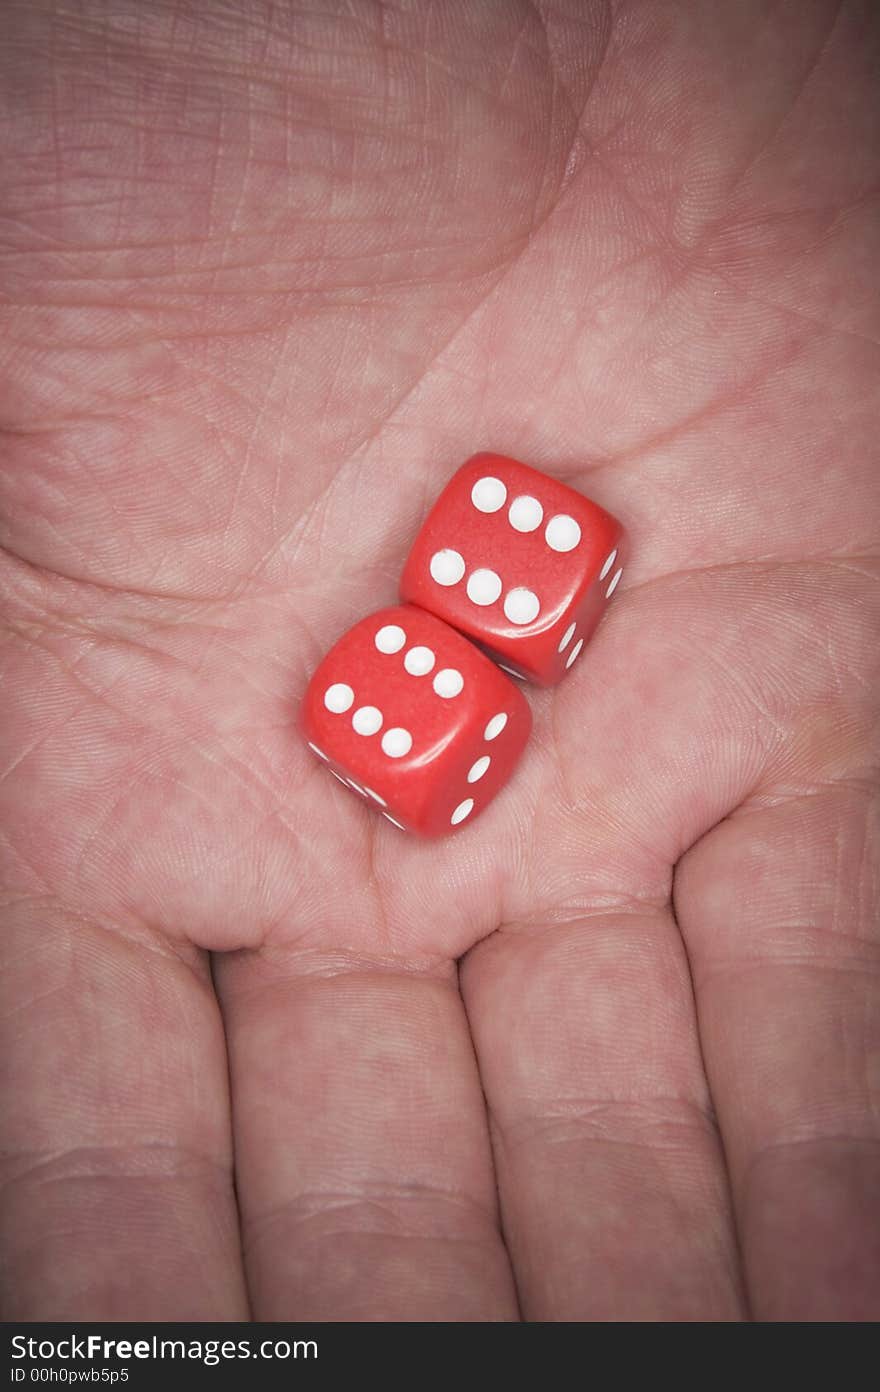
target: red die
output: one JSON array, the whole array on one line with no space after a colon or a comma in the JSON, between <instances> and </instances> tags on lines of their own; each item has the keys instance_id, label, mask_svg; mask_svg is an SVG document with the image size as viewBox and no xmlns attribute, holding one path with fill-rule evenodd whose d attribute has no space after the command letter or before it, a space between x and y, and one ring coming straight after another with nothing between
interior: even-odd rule
<instances>
[{"instance_id":1,"label":"red die","mask_svg":"<svg viewBox=\"0 0 880 1392\"><path fill-rule=\"evenodd\" d=\"M621 579L625 539L621 525L600 507L562 483L512 459L488 452L473 456L451 479L429 514L408 557L401 583L402 600L421 606L485 646L511 672L549 686L558 682L578 657Z\"/></svg>"},{"instance_id":2,"label":"red die","mask_svg":"<svg viewBox=\"0 0 880 1392\"><path fill-rule=\"evenodd\" d=\"M302 726L311 748L339 779L397 825L427 835L440 835L476 816L505 784L519 758L531 728L531 713L522 694L483 653L447 625L420 608L398 606L380 611L352 627L322 660L309 685L303 705Z\"/></svg>"}]
</instances>

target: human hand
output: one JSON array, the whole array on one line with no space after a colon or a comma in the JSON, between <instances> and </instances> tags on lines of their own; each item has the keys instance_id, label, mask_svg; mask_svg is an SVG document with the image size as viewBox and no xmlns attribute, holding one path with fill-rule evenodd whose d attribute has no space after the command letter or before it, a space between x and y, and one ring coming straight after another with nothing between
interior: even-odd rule
<instances>
[{"instance_id":1,"label":"human hand","mask_svg":"<svg viewBox=\"0 0 880 1392\"><path fill-rule=\"evenodd\" d=\"M877 885L877 166L870 89L879 25L866 4L793 6L444 0L440 3L85 0L77 6L9 0L2 77L2 455L4 963L0 984L5 1099L0 1225L6 1319L691 1319L876 1317L880 1306ZM633 556L613 610L569 679L533 699L536 734L512 783L474 827L430 845L404 837L329 780L295 735L295 709L313 664L343 628L388 601L424 509L459 462L479 447L513 454L581 488L629 526Z\"/></svg>"}]
</instances>

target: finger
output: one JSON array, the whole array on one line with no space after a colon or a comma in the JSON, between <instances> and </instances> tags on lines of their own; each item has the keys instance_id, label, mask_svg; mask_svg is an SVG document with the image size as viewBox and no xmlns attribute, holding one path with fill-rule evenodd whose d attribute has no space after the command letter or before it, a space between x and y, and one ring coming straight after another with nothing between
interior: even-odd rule
<instances>
[{"instance_id":1,"label":"finger","mask_svg":"<svg viewBox=\"0 0 880 1392\"><path fill-rule=\"evenodd\" d=\"M462 984L491 1119L503 1223L524 1316L534 1320L669 1319L731 1319L740 1316L737 1257L729 1215L725 1171L710 1111L696 1037L689 972L668 906L646 904L616 912L605 910L564 923L547 922L503 928L470 953L462 969Z\"/></svg>"},{"instance_id":2,"label":"finger","mask_svg":"<svg viewBox=\"0 0 880 1392\"><path fill-rule=\"evenodd\" d=\"M233 1191L225 1052L221 1026L207 964L199 954L173 950L143 931L125 934L36 898L20 901L8 912L0 988L0 1052L4 1106L0 1134L0 1245L5 1255L0 1271L0 1303L5 1320L231 1320L248 1318Z\"/></svg>"},{"instance_id":3,"label":"finger","mask_svg":"<svg viewBox=\"0 0 880 1392\"><path fill-rule=\"evenodd\" d=\"M508 1258L500 1237L484 1105L453 964L417 970L401 962L377 962L351 956L268 949L221 962L219 980L229 1042L243 1244L254 1313L258 1319L407 1320L496 1320L517 1318L517 1308Z\"/></svg>"},{"instance_id":4,"label":"finger","mask_svg":"<svg viewBox=\"0 0 880 1392\"><path fill-rule=\"evenodd\" d=\"M704 1054L730 1166L752 1308L758 1317L773 1319L876 1319L880 1313L880 938L877 925L880 860L876 788L857 777L758 795L700 842L682 863L676 882L676 904L693 966Z\"/></svg>"}]
</instances>

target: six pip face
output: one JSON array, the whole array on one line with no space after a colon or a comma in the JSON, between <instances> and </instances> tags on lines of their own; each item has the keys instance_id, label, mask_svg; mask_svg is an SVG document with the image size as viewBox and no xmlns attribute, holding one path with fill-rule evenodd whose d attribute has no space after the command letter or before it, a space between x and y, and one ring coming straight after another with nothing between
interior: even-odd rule
<instances>
[{"instance_id":1,"label":"six pip face","mask_svg":"<svg viewBox=\"0 0 880 1392\"><path fill-rule=\"evenodd\" d=\"M422 606L483 645L508 670L545 686L558 682L579 656L620 583L625 545L623 528L610 514L575 490L519 462L499 455L485 453L474 456L454 475L428 515L409 556L401 583L401 599Z\"/></svg>"},{"instance_id":2,"label":"six pip face","mask_svg":"<svg viewBox=\"0 0 880 1392\"><path fill-rule=\"evenodd\" d=\"M429 837L444 834L475 819L507 781L519 759L531 729L531 712L521 692L482 652L447 625L419 608L398 605L367 617L347 632L323 659L309 684L302 712L303 731L312 750L346 786L397 826Z\"/></svg>"}]
</instances>

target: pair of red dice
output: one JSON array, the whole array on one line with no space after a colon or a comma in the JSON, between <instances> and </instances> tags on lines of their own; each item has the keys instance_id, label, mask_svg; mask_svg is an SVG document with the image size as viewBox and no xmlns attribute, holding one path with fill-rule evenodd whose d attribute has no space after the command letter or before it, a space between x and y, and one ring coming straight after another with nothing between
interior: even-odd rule
<instances>
[{"instance_id":1,"label":"pair of red dice","mask_svg":"<svg viewBox=\"0 0 880 1392\"><path fill-rule=\"evenodd\" d=\"M622 574L624 534L619 522L583 495L515 460L484 452L471 458L453 477L427 517L405 565L400 588L401 605L376 612L350 629L323 659L309 684L303 707L302 727L311 749L343 783L399 827L431 837L469 823L508 781L531 730L531 713L521 691L499 668L518 678L552 686L573 666L616 590Z\"/></svg>"}]
</instances>

